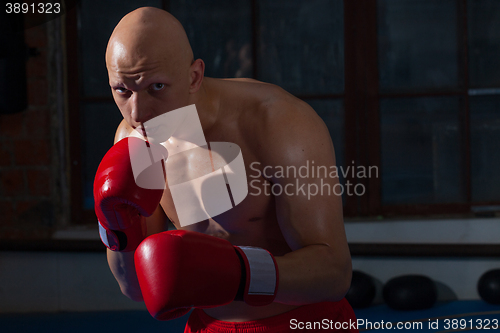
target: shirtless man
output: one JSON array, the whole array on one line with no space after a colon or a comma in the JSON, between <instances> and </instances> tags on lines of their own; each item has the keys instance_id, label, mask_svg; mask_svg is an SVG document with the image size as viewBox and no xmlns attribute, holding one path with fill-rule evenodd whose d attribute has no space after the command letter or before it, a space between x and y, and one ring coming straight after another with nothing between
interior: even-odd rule
<instances>
[{"instance_id":1,"label":"shirtless man","mask_svg":"<svg viewBox=\"0 0 500 333\"><path fill-rule=\"evenodd\" d=\"M265 249L273 255L279 275L278 289L271 304L254 307L239 299L220 306L194 310L185 331L202 332L209 326L216 330L228 322L242 323L251 321L254 329L265 326L267 332L288 331L291 319L318 321L325 319L336 321L355 320L354 314L344 297L350 286L351 272L351 260L344 229L341 198L335 195L322 195L308 196L299 190L291 195L268 196L270 184L277 184L283 188L288 184L296 185L296 178L276 176L273 171L280 167L301 167L308 161L327 167L335 165L334 149L327 127L310 106L276 86L249 79L217 79L204 77L204 62L200 59L195 60L183 26L171 14L159 9L146 7L137 9L124 17L116 27L109 41L106 53L106 61L113 97L124 118L116 132L115 143L126 137L145 122L167 112L195 103L206 142L232 142L239 146L243 155L247 176L255 175L255 166L268 170L252 186L262 190L258 196L254 190L236 207L211 219L181 228L168 185L162 194L160 203L152 215L146 218L148 235L163 233L169 218L177 229L195 231L226 240L236 246L251 246ZM119 252L108 250L108 263L124 294L135 301L143 301L134 263L134 252ZM320 179L316 177L300 178L300 185L314 183L320 186ZM332 187L338 183L338 178L322 179ZM254 332L240 329L232 324L235 332ZM197 276L192 283L198 283L203 277ZM259 320L266 318L264 325Z\"/></svg>"}]
</instances>

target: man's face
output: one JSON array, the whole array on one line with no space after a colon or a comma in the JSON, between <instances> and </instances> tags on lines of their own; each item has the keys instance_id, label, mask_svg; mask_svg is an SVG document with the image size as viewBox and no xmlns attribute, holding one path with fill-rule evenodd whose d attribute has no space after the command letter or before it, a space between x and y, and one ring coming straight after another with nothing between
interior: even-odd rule
<instances>
[{"instance_id":1,"label":"man's face","mask_svg":"<svg viewBox=\"0 0 500 333\"><path fill-rule=\"evenodd\" d=\"M189 68L184 70L171 64L166 60L160 61L146 57L135 59L124 51L120 54L114 54L107 65L108 69L109 82L114 99L124 118L131 127L136 128L145 122L167 112L190 104L189 83Z\"/></svg>"}]
</instances>

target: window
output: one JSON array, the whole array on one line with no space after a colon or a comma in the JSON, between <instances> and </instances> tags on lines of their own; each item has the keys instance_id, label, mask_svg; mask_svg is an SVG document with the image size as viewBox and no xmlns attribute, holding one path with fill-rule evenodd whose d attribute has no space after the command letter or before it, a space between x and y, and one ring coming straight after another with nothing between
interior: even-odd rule
<instances>
[{"instance_id":1,"label":"window","mask_svg":"<svg viewBox=\"0 0 500 333\"><path fill-rule=\"evenodd\" d=\"M498 146L498 112L495 108L498 83L497 68L493 54L499 46L498 20L500 13L500 6L496 1L480 0L459 1L451 0L438 1L426 0L379 0L377 10L379 85L379 102L381 142L381 199L382 211L398 213L404 204L412 213L429 212L444 213L469 212L473 206L493 203L499 199L500 194L492 188L498 184L498 175L492 173L492 168L498 169L498 151L492 146Z\"/></svg>"},{"instance_id":2,"label":"window","mask_svg":"<svg viewBox=\"0 0 500 333\"><path fill-rule=\"evenodd\" d=\"M499 167L497 130L499 111L495 108L499 94L497 70L495 58L499 44L500 5L496 1L483 0L443 1L421 0L379 0L373 1L345 2L346 56L346 160L361 165L377 165L380 169L380 178L366 180L367 195L347 203L346 211L355 216L388 216L442 214L470 214L478 206L489 206L494 210L500 195L494 187L498 188L498 176L493 170Z\"/></svg>"}]
</instances>

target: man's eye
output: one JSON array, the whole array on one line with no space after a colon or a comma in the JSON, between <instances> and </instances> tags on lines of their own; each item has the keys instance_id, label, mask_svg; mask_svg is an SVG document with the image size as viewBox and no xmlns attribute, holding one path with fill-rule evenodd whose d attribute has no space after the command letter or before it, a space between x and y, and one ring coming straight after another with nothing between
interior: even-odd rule
<instances>
[{"instance_id":1,"label":"man's eye","mask_svg":"<svg viewBox=\"0 0 500 333\"><path fill-rule=\"evenodd\" d=\"M152 89L155 91L159 91L163 89L166 86L162 83L156 83L152 85Z\"/></svg>"},{"instance_id":2,"label":"man's eye","mask_svg":"<svg viewBox=\"0 0 500 333\"><path fill-rule=\"evenodd\" d=\"M127 92L127 89L126 89L122 87L117 87L119 88L115 88L115 91L118 93L122 94Z\"/></svg>"}]
</instances>

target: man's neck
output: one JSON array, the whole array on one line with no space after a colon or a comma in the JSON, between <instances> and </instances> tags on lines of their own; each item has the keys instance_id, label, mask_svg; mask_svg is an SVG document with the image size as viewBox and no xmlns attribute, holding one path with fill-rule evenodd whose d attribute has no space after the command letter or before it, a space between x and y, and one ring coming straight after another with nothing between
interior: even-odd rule
<instances>
[{"instance_id":1,"label":"man's neck","mask_svg":"<svg viewBox=\"0 0 500 333\"><path fill-rule=\"evenodd\" d=\"M207 78L205 77L203 81L199 90L194 97L194 101L193 102L196 106L201 125L204 132L207 134L216 123L218 119L219 115L219 105L220 103L218 94L215 93L212 83L213 78Z\"/></svg>"}]
</instances>

